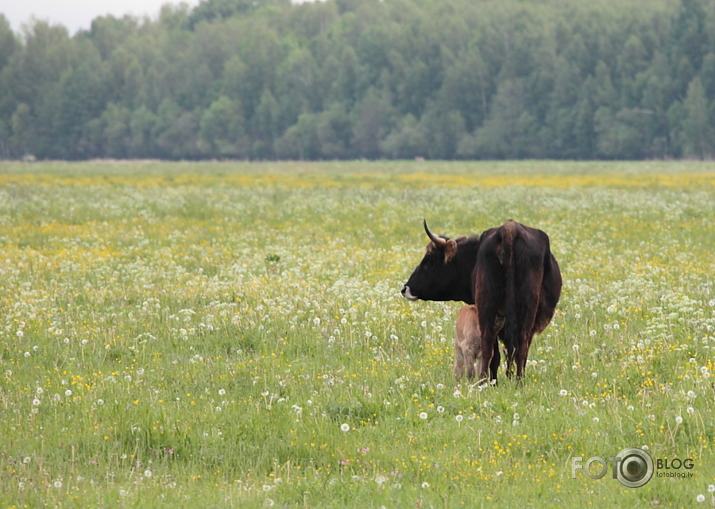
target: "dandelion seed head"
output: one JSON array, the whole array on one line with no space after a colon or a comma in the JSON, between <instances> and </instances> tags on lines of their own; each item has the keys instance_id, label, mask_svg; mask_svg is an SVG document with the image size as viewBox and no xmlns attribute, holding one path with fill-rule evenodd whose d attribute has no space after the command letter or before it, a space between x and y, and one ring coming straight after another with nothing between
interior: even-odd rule
<instances>
[{"instance_id":1,"label":"dandelion seed head","mask_svg":"<svg viewBox=\"0 0 715 509\"><path fill-rule=\"evenodd\" d=\"M350 431L350 425L347 423L342 423L340 427L341 431L346 432Z\"/></svg>"}]
</instances>

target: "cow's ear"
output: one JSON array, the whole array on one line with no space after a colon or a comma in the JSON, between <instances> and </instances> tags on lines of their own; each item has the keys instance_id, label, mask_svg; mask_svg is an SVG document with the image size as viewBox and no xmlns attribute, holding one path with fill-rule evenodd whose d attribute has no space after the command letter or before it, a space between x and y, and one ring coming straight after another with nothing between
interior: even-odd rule
<instances>
[{"instance_id":1,"label":"cow's ear","mask_svg":"<svg viewBox=\"0 0 715 509\"><path fill-rule=\"evenodd\" d=\"M444 262L447 263L454 257L457 251L457 244L455 240L451 239L446 241L444 248Z\"/></svg>"}]
</instances>

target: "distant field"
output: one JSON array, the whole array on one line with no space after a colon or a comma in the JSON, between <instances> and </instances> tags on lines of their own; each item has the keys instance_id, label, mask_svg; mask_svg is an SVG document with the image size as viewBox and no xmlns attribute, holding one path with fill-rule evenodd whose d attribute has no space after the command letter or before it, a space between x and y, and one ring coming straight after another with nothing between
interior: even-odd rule
<instances>
[{"instance_id":1,"label":"distant field","mask_svg":"<svg viewBox=\"0 0 715 509\"><path fill-rule=\"evenodd\" d=\"M562 507L715 507L715 164L690 162L614 163L531 162L473 163L390 162L312 163L178 163L102 162L0 164L0 507L391 507L557 506ZM451 370L454 320L460 303L407 302L398 293L428 243L420 222L424 217L435 232L452 236L475 234L511 218L547 231L564 277L564 291L553 323L533 342L524 385L518 386L500 374L500 385L483 389L454 381ZM692 468L661 469L645 487L626 488L609 473L597 481L580 472L572 479L572 457L611 457L627 447L644 447L654 459L691 459Z\"/></svg>"}]
</instances>

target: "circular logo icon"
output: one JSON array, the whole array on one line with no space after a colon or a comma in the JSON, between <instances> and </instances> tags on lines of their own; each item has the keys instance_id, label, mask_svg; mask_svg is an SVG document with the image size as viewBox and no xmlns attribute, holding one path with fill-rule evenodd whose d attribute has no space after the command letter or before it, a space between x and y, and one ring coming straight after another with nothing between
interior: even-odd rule
<instances>
[{"instance_id":1,"label":"circular logo icon","mask_svg":"<svg viewBox=\"0 0 715 509\"><path fill-rule=\"evenodd\" d=\"M616 472L617 478L624 486L632 488L637 488L646 484L652 477L654 470L653 460L647 452L639 448L626 448L619 453L616 457L617 463Z\"/></svg>"}]
</instances>

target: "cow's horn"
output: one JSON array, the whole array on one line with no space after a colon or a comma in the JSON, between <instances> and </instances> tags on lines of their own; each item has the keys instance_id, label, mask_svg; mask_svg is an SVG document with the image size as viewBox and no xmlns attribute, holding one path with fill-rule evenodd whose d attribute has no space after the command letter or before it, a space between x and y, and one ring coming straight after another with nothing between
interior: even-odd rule
<instances>
[{"instance_id":1,"label":"cow's horn","mask_svg":"<svg viewBox=\"0 0 715 509\"><path fill-rule=\"evenodd\" d=\"M438 246L443 246L448 242L444 239L434 234L428 227L425 219L423 219L423 225L426 233L432 242L433 242Z\"/></svg>"}]
</instances>

